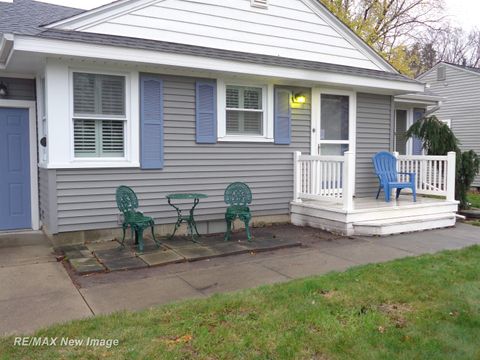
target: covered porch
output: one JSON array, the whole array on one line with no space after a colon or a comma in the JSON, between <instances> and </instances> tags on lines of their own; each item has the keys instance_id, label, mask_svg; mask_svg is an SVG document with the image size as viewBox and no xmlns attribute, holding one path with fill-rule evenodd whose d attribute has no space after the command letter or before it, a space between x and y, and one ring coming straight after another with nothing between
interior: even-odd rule
<instances>
[{"instance_id":1,"label":"covered porch","mask_svg":"<svg viewBox=\"0 0 480 360\"><path fill-rule=\"evenodd\" d=\"M397 158L397 172L412 172L416 174L416 186L418 198L415 203L408 189L404 191L397 201L393 195L391 202L386 202L383 191L377 200L375 190L369 197L356 197L356 172L355 153L347 152L342 156L312 156L294 152L294 198L290 206L292 223L301 226L310 226L346 235L385 235L455 226L458 203L455 199L455 152L445 156L400 155L393 153ZM405 180L401 174L399 181ZM373 190L378 184L372 184Z\"/></svg>"}]
</instances>

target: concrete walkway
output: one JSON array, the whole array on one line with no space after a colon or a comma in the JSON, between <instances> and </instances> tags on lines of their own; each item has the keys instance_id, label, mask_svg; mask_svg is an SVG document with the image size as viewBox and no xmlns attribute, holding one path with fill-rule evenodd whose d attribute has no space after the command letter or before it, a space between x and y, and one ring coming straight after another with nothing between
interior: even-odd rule
<instances>
[{"instance_id":1,"label":"concrete walkway","mask_svg":"<svg viewBox=\"0 0 480 360\"><path fill-rule=\"evenodd\" d=\"M72 276L78 287L74 286L63 266L55 261L47 240L41 234L0 238L0 334L27 333L50 324L97 314L104 314L123 309L136 310L183 299L207 297L214 293L232 291L335 271L340 271L359 264L387 261L408 256L413 256L450 249L458 249L480 243L480 228L459 223L456 228L378 238L352 238L338 237L312 229L297 230L304 246L300 248L285 249L267 253L239 255L190 263L185 263L134 271L99 274L91 276ZM293 233L297 229L288 226Z\"/></svg>"}]
</instances>

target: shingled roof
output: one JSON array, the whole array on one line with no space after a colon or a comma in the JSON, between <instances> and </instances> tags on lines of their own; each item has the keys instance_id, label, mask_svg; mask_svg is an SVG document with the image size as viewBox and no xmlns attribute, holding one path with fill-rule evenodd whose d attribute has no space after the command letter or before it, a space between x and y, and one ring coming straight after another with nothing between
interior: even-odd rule
<instances>
[{"instance_id":1,"label":"shingled roof","mask_svg":"<svg viewBox=\"0 0 480 360\"><path fill-rule=\"evenodd\" d=\"M36 35L37 37L52 39L69 41L92 44L158 51L170 53L190 55L211 58L236 61L266 65L287 67L299 69L328 72L349 75L366 76L379 79L400 81L412 83L418 83L418 82L398 73L394 73L327 63L281 57L227 50L175 43L153 40L92 33L75 31L56 30L50 29Z\"/></svg>"},{"instance_id":2,"label":"shingled roof","mask_svg":"<svg viewBox=\"0 0 480 360\"><path fill-rule=\"evenodd\" d=\"M64 19L79 14L85 10L61 6L30 0L14 0L13 3L0 2L0 33L10 33L26 35L34 35L44 30L40 26L44 24Z\"/></svg>"}]
</instances>

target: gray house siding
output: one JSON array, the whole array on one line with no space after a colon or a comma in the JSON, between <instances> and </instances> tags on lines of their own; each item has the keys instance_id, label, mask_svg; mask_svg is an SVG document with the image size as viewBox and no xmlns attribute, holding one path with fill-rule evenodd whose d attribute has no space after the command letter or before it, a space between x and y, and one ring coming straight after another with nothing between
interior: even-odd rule
<instances>
[{"instance_id":1,"label":"gray house siding","mask_svg":"<svg viewBox=\"0 0 480 360\"><path fill-rule=\"evenodd\" d=\"M372 163L372 156L379 151L392 151L392 100L391 96L367 94L360 92L357 97L356 162L356 197L370 197L375 195L378 188L378 181Z\"/></svg>"},{"instance_id":2,"label":"gray house siding","mask_svg":"<svg viewBox=\"0 0 480 360\"><path fill-rule=\"evenodd\" d=\"M8 90L8 97L5 99L16 100L34 101L36 97L35 94L35 80L31 79L27 79L11 78L0 77L0 83L3 82L7 86Z\"/></svg>"},{"instance_id":3,"label":"gray house siding","mask_svg":"<svg viewBox=\"0 0 480 360\"><path fill-rule=\"evenodd\" d=\"M445 98L439 111L434 114L440 119L445 120L450 119L452 128L455 134L460 141L462 151L473 150L480 155L480 74L478 74L446 65L446 81L437 81L437 72L434 70L427 73L419 79L429 84L432 92ZM480 188L480 176L477 176L473 185Z\"/></svg>"},{"instance_id":4,"label":"gray house siding","mask_svg":"<svg viewBox=\"0 0 480 360\"><path fill-rule=\"evenodd\" d=\"M219 143L212 145L203 145L195 143L195 78L164 77L164 98L165 162L163 170L120 169L54 170L56 181L56 198L58 217L58 223L51 227L59 232L114 228L118 226L118 212L115 202L115 191L117 186L124 184L132 187L138 195L142 211L154 218L157 224L166 224L175 222L175 212L164 199L167 194L175 192L199 192L208 194L209 198L201 202L197 209L197 220L202 221L223 219L225 208L223 193L228 184L235 181L242 181L248 183L252 189L254 201L251 208L254 216L271 215L289 215L289 203L293 197L293 151L310 152L310 126L311 110L309 89L292 88L292 92L302 92L308 94L307 103L292 111L292 143L288 145L280 145L257 143Z\"/></svg>"},{"instance_id":5,"label":"gray house siding","mask_svg":"<svg viewBox=\"0 0 480 360\"><path fill-rule=\"evenodd\" d=\"M48 170L43 168L39 168L38 175L39 197L39 212L40 218L45 230L50 233L55 233L57 228L57 213L56 209L57 205L56 176L56 170Z\"/></svg>"}]
</instances>

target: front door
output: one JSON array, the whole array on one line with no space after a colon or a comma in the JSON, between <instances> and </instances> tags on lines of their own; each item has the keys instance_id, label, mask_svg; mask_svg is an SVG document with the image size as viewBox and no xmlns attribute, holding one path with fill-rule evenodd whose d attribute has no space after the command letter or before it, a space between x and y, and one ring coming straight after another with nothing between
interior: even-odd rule
<instances>
[{"instance_id":1,"label":"front door","mask_svg":"<svg viewBox=\"0 0 480 360\"><path fill-rule=\"evenodd\" d=\"M350 137L351 130L350 128L351 100L349 95L337 94L332 94L327 92L320 95L320 125L318 155L343 155L346 151L350 150Z\"/></svg>"},{"instance_id":2,"label":"front door","mask_svg":"<svg viewBox=\"0 0 480 360\"><path fill-rule=\"evenodd\" d=\"M24 229L30 229L32 226L31 213L31 198L30 159L29 136L29 113L27 109L7 108L0 108L0 231Z\"/></svg>"}]
</instances>

